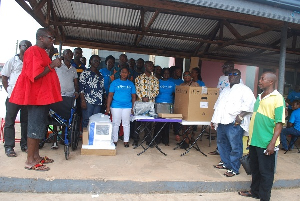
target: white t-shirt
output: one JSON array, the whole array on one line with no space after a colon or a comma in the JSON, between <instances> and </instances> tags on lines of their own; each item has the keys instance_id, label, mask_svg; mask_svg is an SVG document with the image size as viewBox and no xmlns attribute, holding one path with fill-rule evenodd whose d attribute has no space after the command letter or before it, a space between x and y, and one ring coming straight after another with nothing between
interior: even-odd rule
<instances>
[{"instance_id":1,"label":"white t-shirt","mask_svg":"<svg viewBox=\"0 0 300 201\"><path fill-rule=\"evenodd\" d=\"M76 73L76 68L72 66L71 65L69 69L63 62L63 60L60 68L55 68L56 72L58 76L61 88L61 95L64 96L73 97L74 95L75 90L74 81L75 78L78 78L77 71Z\"/></svg>"},{"instance_id":2,"label":"white t-shirt","mask_svg":"<svg viewBox=\"0 0 300 201\"><path fill-rule=\"evenodd\" d=\"M2 75L8 77L9 77L8 81L7 94L8 92L8 97L9 99L13 90L17 80L22 70L23 64L23 63L20 59L18 55L15 55L15 56L6 62L1 72Z\"/></svg>"}]
</instances>

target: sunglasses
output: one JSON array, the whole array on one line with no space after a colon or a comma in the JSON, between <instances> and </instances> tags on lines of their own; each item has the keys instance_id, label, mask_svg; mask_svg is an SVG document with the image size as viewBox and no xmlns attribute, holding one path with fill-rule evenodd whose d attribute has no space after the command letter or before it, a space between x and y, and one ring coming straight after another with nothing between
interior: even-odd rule
<instances>
[{"instance_id":1,"label":"sunglasses","mask_svg":"<svg viewBox=\"0 0 300 201\"><path fill-rule=\"evenodd\" d=\"M228 73L228 76L237 76L241 74L238 73Z\"/></svg>"},{"instance_id":2,"label":"sunglasses","mask_svg":"<svg viewBox=\"0 0 300 201\"><path fill-rule=\"evenodd\" d=\"M55 37L47 35L45 36L43 36L49 38L51 40L55 40Z\"/></svg>"},{"instance_id":3,"label":"sunglasses","mask_svg":"<svg viewBox=\"0 0 300 201\"><path fill-rule=\"evenodd\" d=\"M232 65L223 65L222 68L232 67Z\"/></svg>"},{"instance_id":4,"label":"sunglasses","mask_svg":"<svg viewBox=\"0 0 300 201\"><path fill-rule=\"evenodd\" d=\"M192 76L189 74L185 74L185 75L182 76L184 77Z\"/></svg>"}]
</instances>

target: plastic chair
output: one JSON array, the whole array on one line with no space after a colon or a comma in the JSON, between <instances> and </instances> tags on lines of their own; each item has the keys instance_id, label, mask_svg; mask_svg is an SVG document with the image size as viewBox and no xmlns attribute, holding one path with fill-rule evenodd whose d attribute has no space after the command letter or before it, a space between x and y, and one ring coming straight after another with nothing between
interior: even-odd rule
<instances>
[{"instance_id":1,"label":"plastic chair","mask_svg":"<svg viewBox=\"0 0 300 201\"><path fill-rule=\"evenodd\" d=\"M3 144L5 142L4 137L4 131L5 119L3 118L1 118L0 133L0 142L2 139ZM15 142L19 142L22 140L19 138L15 138ZM15 121L15 123L20 123L20 121Z\"/></svg>"}]
</instances>

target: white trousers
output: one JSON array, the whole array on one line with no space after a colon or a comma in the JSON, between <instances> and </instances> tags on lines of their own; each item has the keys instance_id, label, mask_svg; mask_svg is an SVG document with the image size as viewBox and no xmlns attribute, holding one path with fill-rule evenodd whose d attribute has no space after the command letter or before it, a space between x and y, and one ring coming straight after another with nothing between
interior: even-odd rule
<instances>
[{"instance_id":1,"label":"white trousers","mask_svg":"<svg viewBox=\"0 0 300 201\"><path fill-rule=\"evenodd\" d=\"M122 120L122 124L124 133L124 142L129 142L130 128L130 122L131 108L111 108L112 120L113 125L112 130L113 143L118 141L118 137L119 127Z\"/></svg>"}]
</instances>

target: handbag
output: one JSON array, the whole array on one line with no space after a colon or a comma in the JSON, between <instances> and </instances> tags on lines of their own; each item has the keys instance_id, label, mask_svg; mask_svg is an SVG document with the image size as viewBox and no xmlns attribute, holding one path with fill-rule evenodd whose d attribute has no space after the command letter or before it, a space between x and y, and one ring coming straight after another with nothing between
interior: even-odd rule
<instances>
[{"instance_id":1,"label":"handbag","mask_svg":"<svg viewBox=\"0 0 300 201\"><path fill-rule=\"evenodd\" d=\"M245 172L248 174L246 175L251 175L250 159L250 158L249 154L247 154L240 158L240 161L242 165L245 170Z\"/></svg>"}]
</instances>

